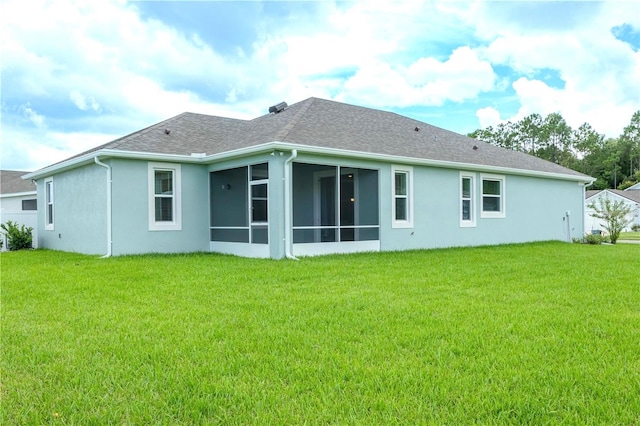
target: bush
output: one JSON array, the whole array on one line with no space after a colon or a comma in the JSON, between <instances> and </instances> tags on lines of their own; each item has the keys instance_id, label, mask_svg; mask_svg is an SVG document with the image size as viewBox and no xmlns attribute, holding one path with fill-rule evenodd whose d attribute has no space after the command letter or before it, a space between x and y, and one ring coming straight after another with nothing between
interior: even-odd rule
<instances>
[{"instance_id":1,"label":"bush","mask_svg":"<svg viewBox=\"0 0 640 426\"><path fill-rule=\"evenodd\" d=\"M598 233L588 233L582 238L572 238L573 243L580 244L590 244L595 245L605 243L609 243L610 241L609 237L605 235Z\"/></svg>"},{"instance_id":2,"label":"bush","mask_svg":"<svg viewBox=\"0 0 640 426\"><path fill-rule=\"evenodd\" d=\"M640 232L640 225L633 225L631 228L633 232Z\"/></svg>"},{"instance_id":3,"label":"bush","mask_svg":"<svg viewBox=\"0 0 640 426\"><path fill-rule=\"evenodd\" d=\"M10 250L17 250L32 248L32 232L33 228L24 225L18 226L18 224L9 220L4 224L0 224L0 227L7 238L7 248Z\"/></svg>"},{"instance_id":4,"label":"bush","mask_svg":"<svg viewBox=\"0 0 640 426\"><path fill-rule=\"evenodd\" d=\"M605 241L606 238L603 235L599 234L586 234L584 241L587 244L594 244L592 245L601 244Z\"/></svg>"}]
</instances>

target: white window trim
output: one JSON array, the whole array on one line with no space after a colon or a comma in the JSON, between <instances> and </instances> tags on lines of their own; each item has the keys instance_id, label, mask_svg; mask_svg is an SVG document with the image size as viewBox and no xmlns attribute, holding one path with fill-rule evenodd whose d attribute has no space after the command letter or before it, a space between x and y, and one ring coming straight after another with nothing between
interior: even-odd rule
<instances>
[{"instance_id":1,"label":"white window trim","mask_svg":"<svg viewBox=\"0 0 640 426\"><path fill-rule=\"evenodd\" d=\"M172 231L181 230L181 212L182 208L181 195L181 164L166 163L148 162L148 195L149 231ZM155 170L168 171L172 171L174 179L173 214L173 221L169 222L160 222L155 220Z\"/></svg>"},{"instance_id":2,"label":"white window trim","mask_svg":"<svg viewBox=\"0 0 640 426\"><path fill-rule=\"evenodd\" d=\"M409 166L392 165L391 170L391 204L392 224L392 228L413 228L413 219L414 215L413 200L414 199L413 192L413 167ZM403 172L407 174L407 213L408 217L407 220L396 220L396 212L395 203L396 199L395 188L395 176L397 172Z\"/></svg>"},{"instance_id":3,"label":"white window trim","mask_svg":"<svg viewBox=\"0 0 640 426\"><path fill-rule=\"evenodd\" d=\"M44 210L45 230L54 230L55 218L55 192L53 180L53 177L49 177L44 179L44 190L45 195L44 204ZM53 205L52 206L52 211L51 218L49 218L49 204ZM49 183L51 190L51 194L49 192ZM51 199L48 201L49 195L51 195Z\"/></svg>"},{"instance_id":4,"label":"white window trim","mask_svg":"<svg viewBox=\"0 0 640 426\"><path fill-rule=\"evenodd\" d=\"M481 213L481 218L506 218L506 180L504 175L482 174L481 173L480 178L479 204L479 208ZM483 180L492 180L501 182L500 207L500 212L483 211L483 199L484 195L483 190Z\"/></svg>"},{"instance_id":5,"label":"white window trim","mask_svg":"<svg viewBox=\"0 0 640 426\"><path fill-rule=\"evenodd\" d=\"M476 204L477 206L476 197L476 173L460 172L459 184L460 188L459 195L459 209L460 227L476 227ZM468 178L471 180L470 187L470 220L465 220L462 218L463 206L463 183L462 185L463 178Z\"/></svg>"}]
</instances>

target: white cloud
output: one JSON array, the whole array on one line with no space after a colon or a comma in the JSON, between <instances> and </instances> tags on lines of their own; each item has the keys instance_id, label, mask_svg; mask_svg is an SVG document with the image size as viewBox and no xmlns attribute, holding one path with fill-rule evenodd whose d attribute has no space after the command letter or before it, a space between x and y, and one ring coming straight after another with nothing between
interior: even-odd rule
<instances>
[{"instance_id":1,"label":"white cloud","mask_svg":"<svg viewBox=\"0 0 640 426\"><path fill-rule=\"evenodd\" d=\"M501 122L500 115L499 111L492 107L486 107L480 109L476 111L476 115L480 124L481 128L486 128L491 126L494 127Z\"/></svg>"},{"instance_id":2,"label":"white cloud","mask_svg":"<svg viewBox=\"0 0 640 426\"><path fill-rule=\"evenodd\" d=\"M85 111L90 109L99 113L101 110L99 103L92 97L87 97L83 95L80 91L76 90L72 90L69 95L69 96L72 101L80 110Z\"/></svg>"},{"instance_id":3,"label":"white cloud","mask_svg":"<svg viewBox=\"0 0 640 426\"><path fill-rule=\"evenodd\" d=\"M479 59L474 51L466 46L455 50L446 61L439 61L433 58L420 58L408 67L394 67L386 63L380 62L369 63L359 69L357 73L346 81L342 97L366 102L371 105L380 106L402 106L425 105L438 106L447 101L460 102L477 97L481 93L493 89L496 76L490 64Z\"/></svg>"},{"instance_id":4,"label":"white cloud","mask_svg":"<svg viewBox=\"0 0 640 426\"><path fill-rule=\"evenodd\" d=\"M476 26L479 35L488 40L488 44L478 49L480 57L496 65L506 65L521 75L512 85L520 105L519 111L507 120L517 120L532 113L547 114L559 111L573 128L587 121L598 131L614 137L619 135L634 111L640 109L640 93L638 89L638 76L640 72L640 52L634 52L629 45L616 39L610 30L615 26L627 22L640 28L640 15L637 3L632 2L545 4L517 3L478 3L465 17ZM540 75L550 71L557 74L556 81L542 81ZM570 7L573 13L562 15L552 11ZM551 18L545 22L545 16Z\"/></svg>"},{"instance_id":5,"label":"white cloud","mask_svg":"<svg viewBox=\"0 0 640 426\"><path fill-rule=\"evenodd\" d=\"M640 71L640 54L611 34L611 28L625 22L640 29L640 15L634 2L593 3L503 2L404 2L390 1L324 2L315 6L313 17L276 19L258 23L252 47L223 54L207 44L204 35L181 32L170 23L142 17L134 3L118 0L107 2L85 2L78 0L4 0L1 34L3 89L3 126L12 136L9 143L22 148L10 150L13 159L30 155L29 165L56 157L46 149L72 154L99 139L101 143L187 110L248 119L266 113L268 106L283 100L289 103L316 96L381 108L443 106L440 115L450 115L450 102L475 112L480 123L498 123L501 116L511 120L532 113L560 112L573 127L587 120L599 131L616 137L640 104L636 82ZM69 142L64 144L62 128L69 129ZM506 103L495 101L497 96L510 96ZM558 14L564 6L576 13ZM554 81L543 78L542 71L550 73ZM514 70L514 74L504 74L504 69Z\"/></svg>"},{"instance_id":6,"label":"white cloud","mask_svg":"<svg viewBox=\"0 0 640 426\"><path fill-rule=\"evenodd\" d=\"M21 109L25 117L34 125L38 128L45 128L44 116L39 114L31 107L29 103L22 106Z\"/></svg>"}]
</instances>

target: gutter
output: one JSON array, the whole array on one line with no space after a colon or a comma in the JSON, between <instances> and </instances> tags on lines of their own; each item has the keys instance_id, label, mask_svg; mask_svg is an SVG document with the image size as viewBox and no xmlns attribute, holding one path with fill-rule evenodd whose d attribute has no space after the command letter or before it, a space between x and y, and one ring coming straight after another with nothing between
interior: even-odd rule
<instances>
[{"instance_id":1,"label":"gutter","mask_svg":"<svg viewBox=\"0 0 640 426\"><path fill-rule=\"evenodd\" d=\"M112 200L111 187L112 175L112 171L110 166L105 164L100 161L98 156L94 156L94 163L107 169L106 187L107 201L107 207L106 211L107 215L107 253L103 256L101 258L111 257L112 253L112 206L111 208Z\"/></svg>"},{"instance_id":2,"label":"gutter","mask_svg":"<svg viewBox=\"0 0 640 426\"><path fill-rule=\"evenodd\" d=\"M293 149L289 158L286 159L284 165L284 200L285 208L284 212L285 226L285 235L284 239L285 251L285 257L294 260L300 260L292 254L292 227L291 196L292 198L291 189L291 162L297 157L298 153L297 149Z\"/></svg>"},{"instance_id":3,"label":"gutter","mask_svg":"<svg viewBox=\"0 0 640 426\"><path fill-rule=\"evenodd\" d=\"M37 195L37 191L27 191L29 192L10 193L0 194L0 198L6 198L22 196L26 196Z\"/></svg>"},{"instance_id":4,"label":"gutter","mask_svg":"<svg viewBox=\"0 0 640 426\"><path fill-rule=\"evenodd\" d=\"M219 161L228 160L244 156L269 152L274 150L291 151L301 151L305 153L350 158L380 162L394 162L411 165L433 166L452 169L505 174L565 180L591 184L595 181L593 177L541 171L449 161L418 158L385 154L380 154L348 150L336 148L325 148L286 142L271 141L267 143L211 155L193 154L189 155L165 154L116 150L105 149L93 152L49 166L37 171L24 175L21 179L36 179L93 162L94 157L111 158L115 157L154 161L160 161L199 164L211 164Z\"/></svg>"}]
</instances>

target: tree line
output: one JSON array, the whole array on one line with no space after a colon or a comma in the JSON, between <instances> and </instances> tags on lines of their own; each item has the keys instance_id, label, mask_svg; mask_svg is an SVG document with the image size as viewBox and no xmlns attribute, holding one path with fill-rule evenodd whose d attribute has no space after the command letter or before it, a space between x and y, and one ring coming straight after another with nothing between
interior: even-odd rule
<instances>
[{"instance_id":1,"label":"tree line","mask_svg":"<svg viewBox=\"0 0 640 426\"><path fill-rule=\"evenodd\" d=\"M619 137L606 139L586 122L576 129L571 128L559 113L553 113L543 117L538 114L532 114L519 121L502 123L472 132L468 136L505 148L524 152L594 177L597 181L588 189L624 189L640 181L640 111L636 111Z\"/></svg>"}]
</instances>

